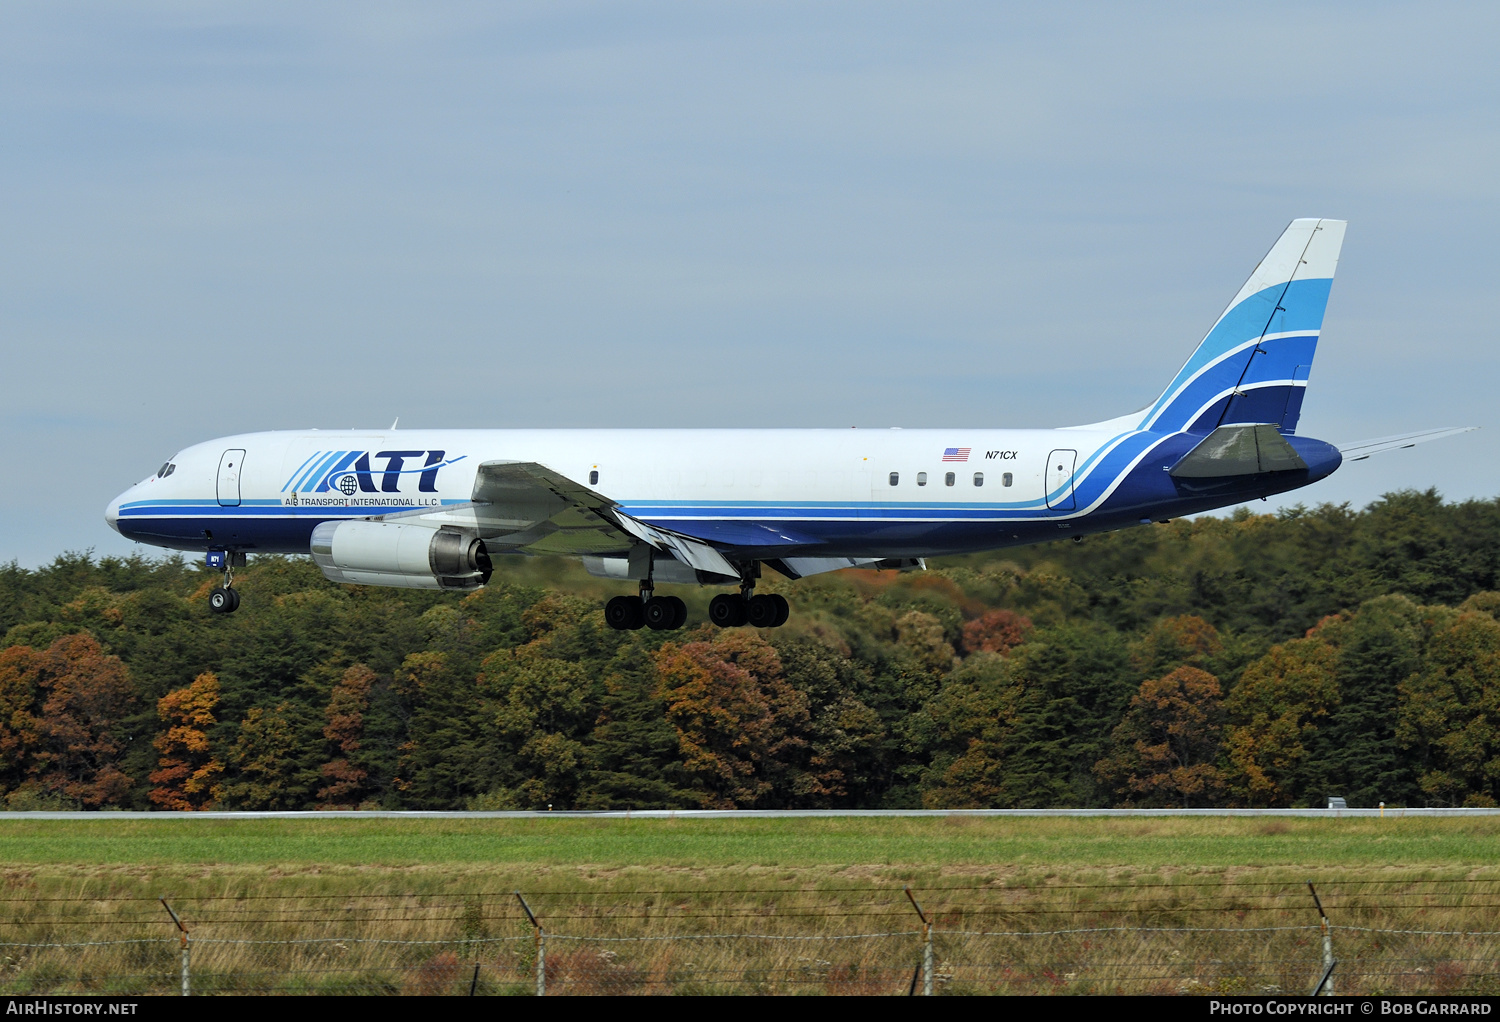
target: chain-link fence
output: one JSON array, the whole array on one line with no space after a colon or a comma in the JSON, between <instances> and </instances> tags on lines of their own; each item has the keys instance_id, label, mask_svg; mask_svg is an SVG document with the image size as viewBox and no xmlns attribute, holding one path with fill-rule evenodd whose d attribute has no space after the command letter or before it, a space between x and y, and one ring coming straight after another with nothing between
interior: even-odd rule
<instances>
[{"instance_id":1,"label":"chain-link fence","mask_svg":"<svg viewBox=\"0 0 1500 1022\"><path fill-rule=\"evenodd\" d=\"M1496 881L1457 880L1300 885L1258 883L1156 883L1027 888L994 884L913 891L876 887L791 891L629 891L400 896L210 898L154 904L143 899L0 899L12 909L9 926L30 939L0 942L0 994L389 994L393 995L680 994L1307 994L1316 988L1341 994L1500 994L1500 930L1389 925L1396 922L1487 923L1496 907ZM104 934L104 939L68 940L66 930Z\"/></svg>"}]
</instances>

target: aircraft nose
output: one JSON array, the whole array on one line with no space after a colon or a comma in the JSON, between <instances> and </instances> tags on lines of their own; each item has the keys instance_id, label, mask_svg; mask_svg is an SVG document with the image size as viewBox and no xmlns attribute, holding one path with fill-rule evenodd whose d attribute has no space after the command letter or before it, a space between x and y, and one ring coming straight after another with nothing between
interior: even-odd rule
<instances>
[{"instance_id":1,"label":"aircraft nose","mask_svg":"<svg viewBox=\"0 0 1500 1022\"><path fill-rule=\"evenodd\" d=\"M117 532L119 532L118 520L121 502L123 494L113 499L108 505L105 512L105 519L108 525Z\"/></svg>"}]
</instances>

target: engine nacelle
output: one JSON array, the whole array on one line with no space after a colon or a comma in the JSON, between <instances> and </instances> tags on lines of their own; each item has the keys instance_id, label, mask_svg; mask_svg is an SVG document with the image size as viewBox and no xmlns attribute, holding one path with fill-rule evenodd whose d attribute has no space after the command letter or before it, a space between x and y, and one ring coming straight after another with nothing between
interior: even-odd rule
<instances>
[{"instance_id":1,"label":"engine nacelle","mask_svg":"<svg viewBox=\"0 0 1500 1022\"><path fill-rule=\"evenodd\" d=\"M440 589L473 589L484 585L492 574L492 565L482 539L462 530L416 523L361 521L323 522L313 530L310 545L312 557L328 579L336 582L407 588Z\"/></svg>"}]
</instances>

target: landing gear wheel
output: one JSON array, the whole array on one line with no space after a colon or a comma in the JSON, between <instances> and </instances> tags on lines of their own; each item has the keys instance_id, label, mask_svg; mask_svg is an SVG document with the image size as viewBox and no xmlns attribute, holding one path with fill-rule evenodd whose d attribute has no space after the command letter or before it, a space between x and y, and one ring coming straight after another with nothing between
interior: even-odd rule
<instances>
[{"instance_id":1,"label":"landing gear wheel","mask_svg":"<svg viewBox=\"0 0 1500 1022\"><path fill-rule=\"evenodd\" d=\"M759 595L751 598L748 602L748 620L751 625L758 628L767 628L774 627L782 621L784 599L779 605L776 597L769 595Z\"/></svg>"},{"instance_id":2,"label":"landing gear wheel","mask_svg":"<svg viewBox=\"0 0 1500 1022\"><path fill-rule=\"evenodd\" d=\"M645 624L654 630L670 630L680 627L686 618L686 606L678 597L653 597L644 605L644 616Z\"/></svg>"},{"instance_id":3,"label":"landing gear wheel","mask_svg":"<svg viewBox=\"0 0 1500 1022\"><path fill-rule=\"evenodd\" d=\"M605 620L615 630L631 630L641 628L645 622L640 598L625 596L618 596L607 602L605 609Z\"/></svg>"},{"instance_id":4,"label":"landing gear wheel","mask_svg":"<svg viewBox=\"0 0 1500 1022\"><path fill-rule=\"evenodd\" d=\"M770 597L777 605L778 611L778 615L771 627L779 627L785 624L789 618L790 608L788 601L784 597L779 594L774 594Z\"/></svg>"},{"instance_id":5,"label":"landing gear wheel","mask_svg":"<svg viewBox=\"0 0 1500 1022\"><path fill-rule=\"evenodd\" d=\"M736 594L721 594L712 599L709 606L709 616L712 623L720 627L732 627L745 624L747 620L746 600Z\"/></svg>"},{"instance_id":6,"label":"landing gear wheel","mask_svg":"<svg viewBox=\"0 0 1500 1022\"><path fill-rule=\"evenodd\" d=\"M208 600L211 611L224 614L231 613L239 606L239 597L237 592L231 588L221 587L211 591Z\"/></svg>"}]
</instances>

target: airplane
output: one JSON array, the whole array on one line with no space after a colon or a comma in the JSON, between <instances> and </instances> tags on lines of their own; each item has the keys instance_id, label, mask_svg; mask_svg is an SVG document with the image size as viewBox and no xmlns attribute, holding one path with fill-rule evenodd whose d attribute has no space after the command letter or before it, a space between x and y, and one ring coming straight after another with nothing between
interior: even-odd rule
<instances>
[{"instance_id":1,"label":"airplane","mask_svg":"<svg viewBox=\"0 0 1500 1022\"><path fill-rule=\"evenodd\" d=\"M711 600L708 617L717 626L778 627L790 614L783 595L754 593L763 566L793 579L848 567L921 570L929 557L976 552L1146 525L1297 489L1331 475L1343 462L1465 431L1473 426L1430 430L1340 447L1295 433L1347 224L1337 219L1293 220L1158 398L1139 412L1087 425L1054 429L736 429L296 430L241 434L188 447L107 505L106 522L127 539L202 554L224 580L208 597L212 611L228 614L240 605L232 573L252 553L309 554L332 582L465 592L488 583L497 554L574 555L595 575L637 583L637 595L609 599L604 618L615 629L677 629L687 622L682 599L654 593L657 583L735 587Z\"/></svg>"}]
</instances>

